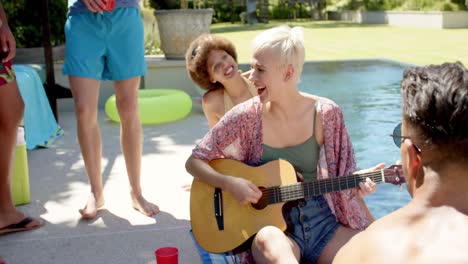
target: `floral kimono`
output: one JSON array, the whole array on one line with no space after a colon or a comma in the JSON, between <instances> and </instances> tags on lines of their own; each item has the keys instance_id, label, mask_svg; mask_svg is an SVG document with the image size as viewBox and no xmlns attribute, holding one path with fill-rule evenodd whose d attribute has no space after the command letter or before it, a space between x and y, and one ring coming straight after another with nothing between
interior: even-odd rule
<instances>
[{"instance_id":1,"label":"floral kimono","mask_svg":"<svg viewBox=\"0 0 468 264\"><path fill-rule=\"evenodd\" d=\"M263 105L257 96L236 106L223 117L218 124L211 129L198 144L193 151L194 157L208 161L215 159L224 158L234 159L253 166L261 165L261 158L263 153L262 114ZM323 122L324 142L321 147L317 173L318 180L349 175L353 173L356 168L353 149L350 138L345 126L342 112L336 103L326 98L317 97L320 111ZM356 200L357 192L356 188L342 191L326 194L324 196L336 218L343 225L355 229L362 230L371 223L366 209ZM237 254L237 263L252 263L251 257L246 254Z\"/></svg>"}]
</instances>

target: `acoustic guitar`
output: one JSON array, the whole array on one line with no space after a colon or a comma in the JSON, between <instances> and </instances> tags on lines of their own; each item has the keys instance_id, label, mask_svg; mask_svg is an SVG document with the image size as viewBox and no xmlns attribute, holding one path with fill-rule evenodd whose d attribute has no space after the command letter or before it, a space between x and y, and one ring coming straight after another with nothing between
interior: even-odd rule
<instances>
[{"instance_id":1,"label":"acoustic guitar","mask_svg":"<svg viewBox=\"0 0 468 264\"><path fill-rule=\"evenodd\" d=\"M210 166L220 173L249 180L258 186L262 190L263 194L258 203L242 205L229 193L198 180L194 179L191 187L190 208L191 224L194 236L199 245L208 252L219 253L230 251L236 248L258 232L262 228L266 226L275 226L284 231L286 227L286 223L283 217L282 208L286 202L357 187L362 182L368 177L375 183L390 183L399 185L405 182L400 165L393 165L387 168L375 171L334 178L320 180L309 182L297 182L296 173L293 167L287 160L276 160L257 167L253 167L238 161L229 159L217 159L210 162Z\"/></svg>"}]
</instances>

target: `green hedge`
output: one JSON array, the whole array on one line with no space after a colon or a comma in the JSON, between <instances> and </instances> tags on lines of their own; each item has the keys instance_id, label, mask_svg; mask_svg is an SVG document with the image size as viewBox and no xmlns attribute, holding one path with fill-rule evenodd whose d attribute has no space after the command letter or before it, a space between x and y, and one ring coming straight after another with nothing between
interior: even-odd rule
<instances>
[{"instance_id":1,"label":"green hedge","mask_svg":"<svg viewBox=\"0 0 468 264\"><path fill-rule=\"evenodd\" d=\"M287 3L286 1L282 1L275 5L272 5L269 11L270 13L270 19L287 19L306 18L310 18L311 16L311 9L309 4L297 3Z\"/></svg>"},{"instance_id":2,"label":"green hedge","mask_svg":"<svg viewBox=\"0 0 468 264\"><path fill-rule=\"evenodd\" d=\"M18 48L33 47L38 47L42 46L42 30L41 13L40 13L42 1L40 0L16 0L12 1L2 1L3 6L7 17L10 28L16 40L16 44ZM49 20L51 31L51 41L54 46L62 44L65 42L64 31L64 24L66 19L67 9L67 0L49 0Z\"/></svg>"}]
</instances>

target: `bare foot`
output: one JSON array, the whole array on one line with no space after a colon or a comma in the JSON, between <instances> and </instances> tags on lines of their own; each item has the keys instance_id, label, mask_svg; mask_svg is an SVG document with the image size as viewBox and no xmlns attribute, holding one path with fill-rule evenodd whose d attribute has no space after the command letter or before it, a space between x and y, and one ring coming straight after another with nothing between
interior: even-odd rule
<instances>
[{"instance_id":1,"label":"bare foot","mask_svg":"<svg viewBox=\"0 0 468 264\"><path fill-rule=\"evenodd\" d=\"M151 216L155 215L160 212L159 207L156 205L147 201L143 196L135 197L132 193L131 198L132 196L132 203L134 208L147 216Z\"/></svg>"},{"instance_id":2,"label":"bare foot","mask_svg":"<svg viewBox=\"0 0 468 264\"><path fill-rule=\"evenodd\" d=\"M6 260L2 257L0 257L0 264L6 264Z\"/></svg>"},{"instance_id":3,"label":"bare foot","mask_svg":"<svg viewBox=\"0 0 468 264\"><path fill-rule=\"evenodd\" d=\"M84 208L79 210L80 213L84 219L90 219L94 218L97 214L97 212L104 204L104 199L103 195L98 196L100 197L95 197L95 195L91 194L85 207Z\"/></svg>"}]
</instances>

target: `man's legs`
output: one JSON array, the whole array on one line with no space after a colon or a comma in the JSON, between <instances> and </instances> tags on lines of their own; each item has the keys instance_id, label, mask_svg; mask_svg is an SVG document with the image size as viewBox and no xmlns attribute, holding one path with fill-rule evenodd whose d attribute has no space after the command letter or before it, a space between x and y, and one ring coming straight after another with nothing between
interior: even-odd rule
<instances>
[{"instance_id":1,"label":"man's legs","mask_svg":"<svg viewBox=\"0 0 468 264\"><path fill-rule=\"evenodd\" d=\"M11 178L10 178L13 168L13 157L16 145L17 129L21 121L24 109L24 105L15 80L0 87L0 138L2 142L2 151L0 151L0 228L19 222L25 218L24 214L16 210L16 209L13 203L11 192ZM44 224L42 220L35 219L25 226L31 228L38 227Z\"/></svg>"},{"instance_id":2,"label":"man's legs","mask_svg":"<svg viewBox=\"0 0 468 264\"><path fill-rule=\"evenodd\" d=\"M75 110L77 122L77 127L78 139L86 170L91 187L91 194L86 205L80 212L83 218L91 218L95 217L98 209L104 205L103 186L101 172L102 144L100 132L97 118L100 81L86 78L69 76L69 78L75 106Z\"/></svg>"},{"instance_id":3,"label":"man's legs","mask_svg":"<svg viewBox=\"0 0 468 264\"><path fill-rule=\"evenodd\" d=\"M117 108L121 122L121 145L126 165L130 186L130 191L133 207L149 217L159 212L158 206L147 201L142 195L140 180L141 172L142 142L142 128L138 113L138 108L137 99L140 80L140 76L129 79L115 82L115 91Z\"/></svg>"}]
</instances>

